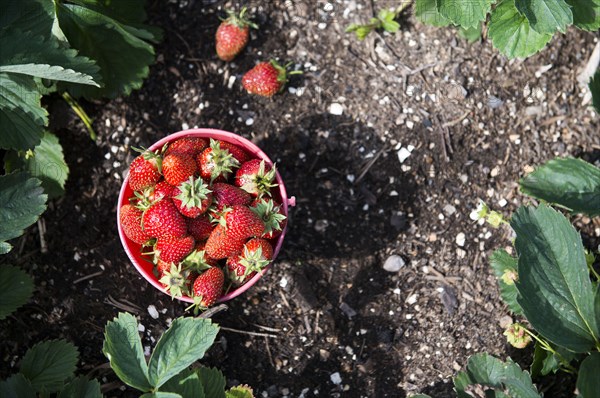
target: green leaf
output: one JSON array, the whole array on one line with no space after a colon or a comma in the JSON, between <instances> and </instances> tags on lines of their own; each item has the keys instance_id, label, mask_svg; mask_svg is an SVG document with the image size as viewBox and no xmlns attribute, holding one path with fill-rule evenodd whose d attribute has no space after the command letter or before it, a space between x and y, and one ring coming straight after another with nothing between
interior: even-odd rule
<instances>
[{"instance_id":1,"label":"green leaf","mask_svg":"<svg viewBox=\"0 0 600 398\"><path fill-rule=\"evenodd\" d=\"M91 85L99 87L94 78L98 79L98 68L92 60L77 55L77 51L60 46L57 40L49 40L40 36L35 36L15 30L10 30L0 35L0 72L14 73L54 80Z\"/></svg>"},{"instance_id":2,"label":"green leaf","mask_svg":"<svg viewBox=\"0 0 600 398\"><path fill-rule=\"evenodd\" d=\"M437 0L437 8L440 14L452 22L453 24L467 28L477 26L481 21L485 20L487 14L491 8L492 0L472 0L468 1L460 0Z\"/></svg>"},{"instance_id":3,"label":"green leaf","mask_svg":"<svg viewBox=\"0 0 600 398\"><path fill-rule=\"evenodd\" d=\"M250 387L246 386L236 386L226 391L226 398L254 398L253 391Z\"/></svg>"},{"instance_id":4,"label":"green leaf","mask_svg":"<svg viewBox=\"0 0 600 398\"><path fill-rule=\"evenodd\" d=\"M6 380L0 381L0 396L4 398L36 398L37 396L35 391L33 387L29 381L21 373L17 373Z\"/></svg>"},{"instance_id":5,"label":"green leaf","mask_svg":"<svg viewBox=\"0 0 600 398\"><path fill-rule=\"evenodd\" d=\"M16 0L0 0L0 8L2 11L0 14L0 29L10 28L19 30L23 32L28 32L35 36L49 37L54 33L55 37L61 38L60 30L55 22L54 2L45 0L30 0L26 1Z\"/></svg>"},{"instance_id":6,"label":"green leaf","mask_svg":"<svg viewBox=\"0 0 600 398\"><path fill-rule=\"evenodd\" d=\"M578 375L577 384L577 388L580 394L583 398L596 398L599 396L600 388L600 378L598 377L600 374L600 352L592 352L581 364Z\"/></svg>"},{"instance_id":7,"label":"green leaf","mask_svg":"<svg viewBox=\"0 0 600 398\"><path fill-rule=\"evenodd\" d=\"M186 369L173 377L164 384L161 388L162 391L176 393L184 397L205 398L204 389L197 373L192 370Z\"/></svg>"},{"instance_id":8,"label":"green leaf","mask_svg":"<svg viewBox=\"0 0 600 398\"><path fill-rule=\"evenodd\" d=\"M518 11L527 18L532 29L541 34L552 34L558 30L564 33L569 25L573 24L573 14L568 4L563 0L515 0L515 5Z\"/></svg>"},{"instance_id":9,"label":"green leaf","mask_svg":"<svg viewBox=\"0 0 600 398\"><path fill-rule=\"evenodd\" d=\"M114 98L122 94L129 95L133 89L139 89L149 72L149 66L154 60L154 50L152 46L138 37L117 20L89 8L78 5L61 3L58 7L58 18L61 27L71 46L77 49L83 55L95 60L100 67L100 73L105 84L103 88L86 87L69 85L69 91L75 96L84 96L88 98L94 98L103 97Z\"/></svg>"},{"instance_id":10,"label":"green leaf","mask_svg":"<svg viewBox=\"0 0 600 398\"><path fill-rule=\"evenodd\" d=\"M47 195L43 193L43 189L40 187L41 183L40 179L32 178L25 172L19 172L6 175L0 177L0 242L6 241L24 234L24 229L35 223L46 208Z\"/></svg>"},{"instance_id":11,"label":"green leaf","mask_svg":"<svg viewBox=\"0 0 600 398\"><path fill-rule=\"evenodd\" d=\"M592 102L594 109L595 107L596 112L600 114L600 69L594 75L590 81L589 86L592 96Z\"/></svg>"},{"instance_id":12,"label":"green leaf","mask_svg":"<svg viewBox=\"0 0 600 398\"><path fill-rule=\"evenodd\" d=\"M416 0L415 5L415 15L418 20L425 24L426 24L438 27L448 26L451 22L449 20L439 13L437 6L436 0Z\"/></svg>"},{"instance_id":13,"label":"green leaf","mask_svg":"<svg viewBox=\"0 0 600 398\"><path fill-rule=\"evenodd\" d=\"M68 176L69 170L64 158L62 148L56 136L45 131L40 144L35 149L32 156L27 153L7 152L5 159L5 169L9 172L20 169L29 172L32 176L40 179L45 192L50 199L64 195L64 186Z\"/></svg>"},{"instance_id":14,"label":"green leaf","mask_svg":"<svg viewBox=\"0 0 600 398\"><path fill-rule=\"evenodd\" d=\"M502 53L509 58L526 58L541 50L552 38L552 34L540 34L531 28L528 20L518 12L514 4L514 0L505 0L494 9L491 16L488 33L493 45Z\"/></svg>"},{"instance_id":15,"label":"green leaf","mask_svg":"<svg viewBox=\"0 0 600 398\"><path fill-rule=\"evenodd\" d=\"M11 265L3 264L0 268L0 320L4 319L9 315L28 301L32 294L34 289L33 280L26 272L19 268Z\"/></svg>"},{"instance_id":16,"label":"green leaf","mask_svg":"<svg viewBox=\"0 0 600 398\"><path fill-rule=\"evenodd\" d=\"M59 393L57 398L71 398L75 397L80 398L102 398L101 388L99 383L96 379L89 380L85 377L81 376L74 379L65 386Z\"/></svg>"},{"instance_id":17,"label":"green leaf","mask_svg":"<svg viewBox=\"0 0 600 398\"><path fill-rule=\"evenodd\" d=\"M7 242L0 242L0 255L9 253L12 250L13 246Z\"/></svg>"},{"instance_id":18,"label":"green leaf","mask_svg":"<svg viewBox=\"0 0 600 398\"><path fill-rule=\"evenodd\" d=\"M63 386L65 380L73 377L75 372L79 354L77 348L72 344L64 340L52 340L39 343L27 351L22 361L20 368L20 372L29 380L36 391L46 394L59 391Z\"/></svg>"},{"instance_id":19,"label":"green leaf","mask_svg":"<svg viewBox=\"0 0 600 398\"><path fill-rule=\"evenodd\" d=\"M479 26L467 28L461 27L459 28L458 33L459 37L466 39L469 43L473 43L479 41L481 38L482 33L481 30L481 25L477 25Z\"/></svg>"},{"instance_id":20,"label":"green leaf","mask_svg":"<svg viewBox=\"0 0 600 398\"><path fill-rule=\"evenodd\" d=\"M600 169L580 159L568 158L557 158L547 162L519 181L523 193L548 202L559 205L575 213L583 213L593 216L600 215Z\"/></svg>"},{"instance_id":21,"label":"green leaf","mask_svg":"<svg viewBox=\"0 0 600 398\"><path fill-rule=\"evenodd\" d=\"M155 348L150 359L148 367L148 372L150 383L157 388L161 386L171 378L195 362L203 357L205 353L214 341L219 329L217 326L212 324L210 319L196 318L191 318L179 318L174 321L166 332L162 335Z\"/></svg>"},{"instance_id":22,"label":"green leaf","mask_svg":"<svg viewBox=\"0 0 600 398\"><path fill-rule=\"evenodd\" d=\"M196 369L204 388L205 394L207 397L216 398L224 398L226 397L224 389L226 384L226 380L221 371L215 368L199 367L201 368Z\"/></svg>"},{"instance_id":23,"label":"green leaf","mask_svg":"<svg viewBox=\"0 0 600 398\"><path fill-rule=\"evenodd\" d=\"M524 312L517 301L518 292L514 282L510 283L512 279L510 276L514 275L518 277L517 268L517 259L514 258L503 249L498 249L490 257L490 264L498 281L501 297L505 303L513 313L520 315Z\"/></svg>"},{"instance_id":24,"label":"green leaf","mask_svg":"<svg viewBox=\"0 0 600 398\"><path fill-rule=\"evenodd\" d=\"M593 292L580 236L569 222L564 215L542 204L537 209L527 206L519 208L512 218L511 225L516 234L515 246L518 254L518 280L516 285L519 292L517 300L531 325L546 339L573 352L586 352L595 346L598 329L594 313Z\"/></svg>"},{"instance_id":25,"label":"green leaf","mask_svg":"<svg viewBox=\"0 0 600 398\"><path fill-rule=\"evenodd\" d=\"M580 29L593 32L600 29L600 0L566 0L571 7L573 15L573 23Z\"/></svg>"},{"instance_id":26,"label":"green leaf","mask_svg":"<svg viewBox=\"0 0 600 398\"><path fill-rule=\"evenodd\" d=\"M44 128L48 122L46 110L41 105L41 96L32 77L4 73L0 73L0 132L0 148L22 150L28 150L39 144Z\"/></svg>"},{"instance_id":27,"label":"green leaf","mask_svg":"<svg viewBox=\"0 0 600 398\"><path fill-rule=\"evenodd\" d=\"M398 31L400 27L400 24L397 22L393 20L389 21L385 20L387 21L382 21L382 28L386 31L392 33L394 33Z\"/></svg>"},{"instance_id":28,"label":"green leaf","mask_svg":"<svg viewBox=\"0 0 600 398\"><path fill-rule=\"evenodd\" d=\"M466 392L467 387L471 385L482 385L496 390L496 395L487 395L485 396L506 397L531 398L537 398L541 397L537 390L531 381L530 375L509 358L506 363L485 353L473 355L469 358L466 371L459 373L455 379L455 389L459 398L471 398L472 396ZM508 394L501 392L505 390Z\"/></svg>"},{"instance_id":29,"label":"green leaf","mask_svg":"<svg viewBox=\"0 0 600 398\"><path fill-rule=\"evenodd\" d=\"M542 375L544 376L550 373L554 373L559 370L560 366L558 361L555 355L550 352L546 350L536 341L535 346L531 368L531 375L534 379Z\"/></svg>"},{"instance_id":30,"label":"green leaf","mask_svg":"<svg viewBox=\"0 0 600 398\"><path fill-rule=\"evenodd\" d=\"M110 362L110 366L119 378L126 384L143 392L150 391L153 387L148 380L148 367L144 355L141 340L138 333L138 324L136 319L133 315L126 313L119 313L118 317L108 322L105 328L105 339L103 347L103 352Z\"/></svg>"}]
</instances>

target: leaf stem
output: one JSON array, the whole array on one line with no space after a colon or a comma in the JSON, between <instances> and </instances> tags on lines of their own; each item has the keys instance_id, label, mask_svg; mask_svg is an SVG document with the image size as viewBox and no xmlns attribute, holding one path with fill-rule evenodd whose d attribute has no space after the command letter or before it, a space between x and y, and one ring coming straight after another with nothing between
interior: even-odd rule
<instances>
[{"instance_id":1,"label":"leaf stem","mask_svg":"<svg viewBox=\"0 0 600 398\"><path fill-rule=\"evenodd\" d=\"M412 4L412 0L403 0L400 5L395 9L394 13L396 17L396 18L406 9Z\"/></svg>"},{"instance_id":2,"label":"leaf stem","mask_svg":"<svg viewBox=\"0 0 600 398\"><path fill-rule=\"evenodd\" d=\"M564 369L563 370L568 373L577 374L577 369L570 364L570 362L565 359L560 353L553 349L551 345L545 340L541 338L526 328L522 328L534 339L541 345L543 349L551 353L557 357L561 363Z\"/></svg>"},{"instance_id":3,"label":"leaf stem","mask_svg":"<svg viewBox=\"0 0 600 398\"><path fill-rule=\"evenodd\" d=\"M85 111L77 101L73 98L72 98L68 92L63 92L62 95L63 99L68 103L84 124L89 134L91 139L95 141L97 139L97 135L92 126L93 120L89 117Z\"/></svg>"}]
</instances>

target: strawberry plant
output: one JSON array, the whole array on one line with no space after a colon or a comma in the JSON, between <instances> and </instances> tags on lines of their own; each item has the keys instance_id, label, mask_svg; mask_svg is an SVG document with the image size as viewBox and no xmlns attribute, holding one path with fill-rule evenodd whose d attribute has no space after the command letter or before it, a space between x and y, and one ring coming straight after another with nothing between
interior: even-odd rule
<instances>
[{"instance_id":1,"label":"strawberry plant","mask_svg":"<svg viewBox=\"0 0 600 398\"><path fill-rule=\"evenodd\" d=\"M214 341L219 329L210 319L186 317L175 319L167 331L161 336L148 361L145 358L141 340L138 334L138 323L134 316L127 313L121 313L106 325L103 351L109 360L111 368L125 384L143 393L142 398L159 397L179 398L196 397L227 398L253 398L252 389L246 386L233 387L226 391L226 379L219 370L195 365L197 361L203 357Z\"/></svg>"},{"instance_id":2,"label":"strawberry plant","mask_svg":"<svg viewBox=\"0 0 600 398\"><path fill-rule=\"evenodd\" d=\"M34 398L38 396L47 397L54 393L58 397L76 397L101 398L102 394L97 379L90 380L84 376L75 376L75 372L79 354L77 348L64 340L53 340L39 343L28 350L20 362L19 372L0 382L0 396L5 397Z\"/></svg>"}]
</instances>

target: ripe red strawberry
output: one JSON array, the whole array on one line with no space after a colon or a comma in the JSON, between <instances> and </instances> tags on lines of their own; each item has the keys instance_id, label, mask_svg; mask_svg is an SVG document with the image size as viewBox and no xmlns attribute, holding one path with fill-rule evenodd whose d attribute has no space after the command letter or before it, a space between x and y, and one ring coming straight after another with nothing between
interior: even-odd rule
<instances>
[{"instance_id":1,"label":"ripe red strawberry","mask_svg":"<svg viewBox=\"0 0 600 398\"><path fill-rule=\"evenodd\" d=\"M236 173L234 184L254 196L270 195L271 188L277 186L278 184L274 182L276 174L276 169L274 165L273 166L266 164L264 160L256 159L252 159L242 164Z\"/></svg>"},{"instance_id":2,"label":"ripe red strawberry","mask_svg":"<svg viewBox=\"0 0 600 398\"><path fill-rule=\"evenodd\" d=\"M192 176L187 181L183 182L174 189L172 200L182 215L191 218L195 218L206 212L212 203L213 195L211 191L201 178L195 178Z\"/></svg>"},{"instance_id":3,"label":"ripe red strawberry","mask_svg":"<svg viewBox=\"0 0 600 398\"><path fill-rule=\"evenodd\" d=\"M130 165L129 170L129 185L132 190L137 191L153 186L161 179L161 156L151 151L143 151L141 155L137 156Z\"/></svg>"},{"instance_id":4,"label":"ripe red strawberry","mask_svg":"<svg viewBox=\"0 0 600 398\"><path fill-rule=\"evenodd\" d=\"M165 272L169 271L173 263L163 261L159 258L156 263L156 268L158 272L159 278L163 276Z\"/></svg>"},{"instance_id":5,"label":"ripe red strawberry","mask_svg":"<svg viewBox=\"0 0 600 398\"><path fill-rule=\"evenodd\" d=\"M253 198L245 191L228 183L214 183L212 186L213 195L216 205L216 212L222 211L225 206L242 205L249 205Z\"/></svg>"},{"instance_id":6,"label":"ripe red strawberry","mask_svg":"<svg viewBox=\"0 0 600 398\"><path fill-rule=\"evenodd\" d=\"M171 199L164 199L152 205L143 213L142 222L143 230L148 234L153 237L159 238L168 235L179 237L184 237L187 233L187 226L184 218L179 212L177 208L173 203Z\"/></svg>"},{"instance_id":7,"label":"ripe red strawberry","mask_svg":"<svg viewBox=\"0 0 600 398\"><path fill-rule=\"evenodd\" d=\"M222 147L220 141L211 139L210 142L210 146L200 153L196 158L197 165L200 172L201 177L212 182L225 181L235 168L239 167L240 163L227 148Z\"/></svg>"},{"instance_id":8,"label":"ripe red strawberry","mask_svg":"<svg viewBox=\"0 0 600 398\"><path fill-rule=\"evenodd\" d=\"M194 157L208 146L208 142L206 139L199 137L184 137L171 142L166 150L165 155L173 154L177 153L179 154L183 154Z\"/></svg>"},{"instance_id":9,"label":"ripe red strawberry","mask_svg":"<svg viewBox=\"0 0 600 398\"><path fill-rule=\"evenodd\" d=\"M125 204L120 209L120 216L119 218L122 229L126 236L135 243L142 244L146 243L152 237L142 229L142 211L130 204Z\"/></svg>"},{"instance_id":10,"label":"ripe red strawberry","mask_svg":"<svg viewBox=\"0 0 600 398\"><path fill-rule=\"evenodd\" d=\"M194 302L197 307L201 308L205 308L209 307L215 303L222 293L224 282L224 275L221 269L217 267L212 267L198 276L194 282L193 289Z\"/></svg>"},{"instance_id":11,"label":"ripe red strawberry","mask_svg":"<svg viewBox=\"0 0 600 398\"><path fill-rule=\"evenodd\" d=\"M177 186L187 180L197 172L197 166L193 157L185 154L173 153L164 157L162 167L164 178L170 185Z\"/></svg>"},{"instance_id":12,"label":"ripe red strawberry","mask_svg":"<svg viewBox=\"0 0 600 398\"><path fill-rule=\"evenodd\" d=\"M280 205L271 198L265 198L258 198L252 203L253 211L261 218L265 225L265 231L262 237L266 239L274 239L280 235L287 224L287 218L283 212L283 206Z\"/></svg>"},{"instance_id":13,"label":"ripe red strawberry","mask_svg":"<svg viewBox=\"0 0 600 398\"><path fill-rule=\"evenodd\" d=\"M172 198L175 187L165 181L160 181L153 187L149 190L147 197L150 203L153 203L161 200L164 198Z\"/></svg>"},{"instance_id":14,"label":"ripe red strawberry","mask_svg":"<svg viewBox=\"0 0 600 398\"><path fill-rule=\"evenodd\" d=\"M195 242L192 236L188 235L180 238L167 235L162 237L158 238L155 247L155 252L158 256L159 259L165 262L179 263L187 256L191 253L195 246Z\"/></svg>"},{"instance_id":15,"label":"ripe red strawberry","mask_svg":"<svg viewBox=\"0 0 600 398\"><path fill-rule=\"evenodd\" d=\"M273 256L273 250L272 246L267 240L259 238L255 238L250 240L245 244L241 254L228 258L226 265L226 272L228 279L232 281L235 286L240 286L269 264Z\"/></svg>"},{"instance_id":16,"label":"ripe red strawberry","mask_svg":"<svg viewBox=\"0 0 600 398\"><path fill-rule=\"evenodd\" d=\"M259 216L252 210L245 206L239 205L235 205L225 211L225 214L220 223L226 227L228 236L232 239L237 240L243 240L251 237L262 236L265 230L265 225Z\"/></svg>"},{"instance_id":17,"label":"ripe red strawberry","mask_svg":"<svg viewBox=\"0 0 600 398\"><path fill-rule=\"evenodd\" d=\"M188 232L192 235L197 242L205 241L209 236L214 227L207 215L202 215L192 219L187 219Z\"/></svg>"},{"instance_id":18,"label":"ripe red strawberry","mask_svg":"<svg viewBox=\"0 0 600 398\"><path fill-rule=\"evenodd\" d=\"M227 229L223 225L218 224L211 233L206 243L205 250L208 257L218 260L230 257L240 253L246 240L242 238L232 238L229 234Z\"/></svg>"},{"instance_id":19,"label":"ripe red strawberry","mask_svg":"<svg viewBox=\"0 0 600 398\"><path fill-rule=\"evenodd\" d=\"M247 10L245 6L237 16L232 10L226 10L228 18L222 21L216 32L216 51L219 58L224 61L231 61L244 49L248 42L249 36L249 27L257 29L257 25L247 19L245 14Z\"/></svg>"},{"instance_id":20,"label":"ripe red strawberry","mask_svg":"<svg viewBox=\"0 0 600 398\"><path fill-rule=\"evenodd\" d=\"M241 164L249 160L249 157L247 153L241 148L236 145L226 141L219 141L219 145L221 149L225 149L229 151L233 157L234 158Z\"/></svg>"},{"instance_id":21,"label":"ripe red strawberry","mask_svg":"<svg viewBox=\"0 0 600 398\"><path fill-rule=\"evenodd\" d=\"M244 75L242 79L242 85L249 93L267 97L271 97L275 94L283 90L284 87L288 80L288 75L302 73L299 71L293 71L288 73L287 69L289 65L282 66L272 59L270 62L263 62L258 64Z\"/></svg>"}]
</instances>

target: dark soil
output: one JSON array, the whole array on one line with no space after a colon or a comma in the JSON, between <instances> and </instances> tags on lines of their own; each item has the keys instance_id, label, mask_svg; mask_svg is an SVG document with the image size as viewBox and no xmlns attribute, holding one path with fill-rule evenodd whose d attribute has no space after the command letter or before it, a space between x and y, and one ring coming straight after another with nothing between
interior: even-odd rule
<instances>
[{"instance_id":1,"label":"dark soil","mask_svg":"<svg viewBox=\"0 0 600 398\"><path fill-rule=\"evenodd\" d=\"M158 58L143 88L125 99L83 104L94 118L99 142L91 142L83 127L60 101L51 104L55 125L71 170L64 197L51 203L42 220L47 251L42 253L38 225L14 242L16 251L1 260L18 264L34 276L37 289L31 301L1 324L1 378L13 373L27 348L44 339L65 338L80 347L80 372L101 379L108 396L138 396L134 390L121 386L101 352L104 325L124 309L136 314L144 326L143 345L152 347L173 318L186 315L185 306L148 285L129 262L116 233L117 194L134 154L130 146L148 146L168 134L193 126L221 128L254 140L278 164L289 193L297 197L297 206L291 210L288 235L274 267L259 283L212 318L223 327L241 331L222 330L203 364L220 367L230 382L250 384L259 397L403 397L421 391L436 397L452 396L452 377L473 353L488 352L504 359L510 355L527 367L532 352L512 350L504 340L501 322L509 313L501 301L487 258L495 248L510 247L510 232L474 222L468 217L481 199L507 216L528 200L518 192L517 181L530 168L556 156L581 156L594 163L600 159L600 121L591 108L582 104L583 93L576 80L599 36L573 30L555 37L545 51L525 61L509 61L495 51L488 40L469 45L451 30L420 25L408 12L397 35L374 33L362 43L343 31L347 23L370 19L374 10L394 3L362 1L256 1L249 4L262 30L253 33L250 45L234 63L218 62L214 53L214 37L222 1L154 1L149 8L150 23L164 28L164 40L156 49ZM259 61L271 58L294 62L305 74L293 77L287 89L270 100L250 96L241 90L241 75ZM563 396L574 388L571 378L540 380L547 396ZM583 217L575 220L589 245L599 245L600 226ZM382 264L392 254L401 256L405 264L398 272L385 272ZM152 304L160 311L158 319L151 318L147 309ZM397 155L410 150L410 156L402 163ZM244 332L266 333L275 337L255 336Z\"/></svg>"}]
</instances>

